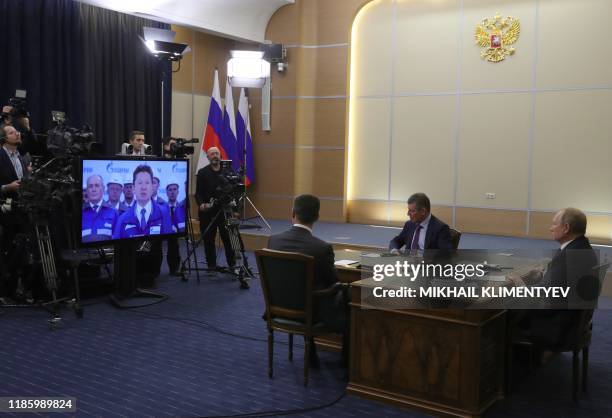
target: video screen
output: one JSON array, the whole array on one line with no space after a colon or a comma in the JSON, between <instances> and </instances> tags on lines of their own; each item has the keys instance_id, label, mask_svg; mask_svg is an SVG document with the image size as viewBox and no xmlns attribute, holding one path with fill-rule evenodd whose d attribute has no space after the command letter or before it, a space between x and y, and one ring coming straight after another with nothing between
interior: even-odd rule
<instances>
[{"instance_id":1,"label":"video screen","mask_svg":"<svg viewBox=\"0 0 612 418\"><path fill-rule=\"evenodd\" d=\"M81 167L83 198L80 227L81 231L81 244L103 243L128 239L150 239L163 236L184 235L187 218L189 166L188 160L173 160L154 158L108 157L104 159L93 158L83 159Z\"/></svg>"}]
</instances>

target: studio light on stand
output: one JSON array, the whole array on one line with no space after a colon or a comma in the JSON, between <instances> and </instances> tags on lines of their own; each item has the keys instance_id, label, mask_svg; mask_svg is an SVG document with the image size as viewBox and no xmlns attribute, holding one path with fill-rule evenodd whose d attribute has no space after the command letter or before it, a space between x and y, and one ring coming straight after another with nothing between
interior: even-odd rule
<instances>
[{"instance_id":1,"label":"studio light on stand","mask_svg":"<svg viewBox=\"0 0 612 418\"><path fill-rule=\"evenodd\" d=\"M269 82L270 74L270 62L264 59L264 51L250 51L230 50L231 57L227 64L227 74L229 82L232 87L257 88L261 88ZM247 121L245 121L244 138L236 138L243 143L243 153L242 160L245 164L243 181L244 187L244 198L250 205L270 230L272 228L265 218L246 194L246 166L247 162L246 153L247 148L246 143ZM246 203L243 207L243 216L240 228L260 228L259 225L246 223Z\"/></svg>"},{"instance_id":2,"label":"studio light on stand","mask_svg":"<svg viewBox=\"0 0 612 418\"><path fill-rule=\"evenodd\" d=\"M146 306L161 302L167 299L167 295L139 288L136 267L136 260L138 248L146 247L135 240L122 240L115 244L114 264L115 274L115 290L111 297L112 304L120 308L134 308ZM144 37L139 37L151 54L161 61L178 62L178 67L175 72L180 71L180 62L184 54L191 50L187 44L173 42L176 32L164 29L144 27L143 32ZM166 74L162 69L161 86L161 133L164 137L164 79Z\"/></svg>"}]
</instances>

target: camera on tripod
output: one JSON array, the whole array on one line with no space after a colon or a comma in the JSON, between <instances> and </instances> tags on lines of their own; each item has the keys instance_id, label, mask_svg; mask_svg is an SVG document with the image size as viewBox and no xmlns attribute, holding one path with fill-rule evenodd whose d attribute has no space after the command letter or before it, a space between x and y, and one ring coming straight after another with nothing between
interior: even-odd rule
<instances>
[{"instance_id":1,"label":"camera on tripod","mask_svg":"<svg viewBox=\"0 0 612 418\"><path fill-rule=\"evenodd\" d=\"M220 160L221 171L220 176L221 184L217 186L216 193L216 200L222 208L231 207L237 207L241 200L244 189L244 185L242 182L242 178L241 171L235 172L232 167L232 160Z\"/></svg>"},{"instance_id":2,"label":"camera on tripod","mask_svg":"<svg viewBox=\"0 0 612 418\"><path fill-rule=\"evenodd\" d=\"M57 111L52 111L52 126L47 133L47 145L49 153L54 156L64 156L68 155L77 156L87 156L102 154L102 145L95 137L90 126L85 125L80 129L66 125L67 120L65 112Z\"/></svg>"},{"instance_id":3,"label":"camera on tripod","mask_svg":"<svg viewBox=\"0 0 612 418\"><path fill-rule=\"evenodd\" d=\"M169 145L168 153L174 158L184 158L188 155L192 155L194 152L194 147L187 144L193 144L199 142L198 138L191 138L191 139L168 137L170 138L164 138L163 143Z\"/></svg>"}]
</instances>

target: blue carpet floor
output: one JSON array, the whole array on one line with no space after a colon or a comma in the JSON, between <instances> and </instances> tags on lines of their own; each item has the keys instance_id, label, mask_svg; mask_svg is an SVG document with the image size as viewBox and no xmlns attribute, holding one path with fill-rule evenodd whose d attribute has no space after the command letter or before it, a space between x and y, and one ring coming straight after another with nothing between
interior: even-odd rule
<instances>
[{"instance_id":1,"label":"blue carpet floor","mask_svg":"<svg viewBox=\"0 0 612 418\"><path fill-rule=\"evenodd\" d=\"M118 310L102 299L85 307L85 318L79 321L69 310L62 311L62 322L58 329L50 331L45 311L4 309L0 314L0 396L48 396L77 398L77 416L178 417L223 416L271 411L287 411L280 416L325 417L420 417L425 415L348 395L342 397L346 384L339 354L320 351L321 369L312 371L308 388L302 385L303 343L296 344L293 364L287 360L286 334L278 334L275 346L275 376L270 380L267 375L267 350L265 324L262 320L263 300L258 280L254 280L250 290L240 290L236 281L224 275L203 276L199 285L193 275L187 284L164 274L157 281L158 290L171 296L166 302L134 310ZM519 379L510 397L495 404L487 413L486 417L612 417L612 310L596 311L589 380L590 390L586 399L576 406L571 402L571 355L558 355L550 363ZM332 404L328 407L290 415L288 411Z\"/></svg>"}]
</instances>

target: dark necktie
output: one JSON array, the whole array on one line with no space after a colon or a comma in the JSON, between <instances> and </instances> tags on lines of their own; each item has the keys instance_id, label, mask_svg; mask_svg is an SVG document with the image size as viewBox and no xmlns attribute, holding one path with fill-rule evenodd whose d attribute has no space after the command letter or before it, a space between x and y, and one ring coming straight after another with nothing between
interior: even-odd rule
<instances>
[{"instance_id":1,"label":"dark necktie","mask_svg":"<svg viewBox=\"0 0 612 418\"><path fill-rule=\"evenodd\" d=\"M419 245L420 231L422 228L422 226L421 225L417 225L416 231L415 231L411 247L411 250L417 250L419 249Z\"/></svg>"},{"instance_id":2,"label":"dark necktie","mask_svg":"<svg viewBox=\"0 0 612 418\"><path fill-rule=\"evenodd\" d=\"M171 220L174 221L175 206L174 208L174 206L170 206L171 216Z\"/></svg>"},{"instance_id":3,"label":"dark necktie","mask_svg":"<svg viewBox=\"0 0 612 418\"><path fill-rule=\"evenodd\" d=\"M142 231L144 231L146 226L145 213L146 215L146 209L142 208L140 212L141 212L140 227Z\"/></svg>"},{"instance_id":4,"label":"dark necktie","mask_svg":"<svg viewBox=\"0 0 612 418\"><path fill-rule=\"evenodd\" d=\"M93 208L93 211L97 213L98 205L93 205L92 210Z\"/></svg>"}]
</instances>

